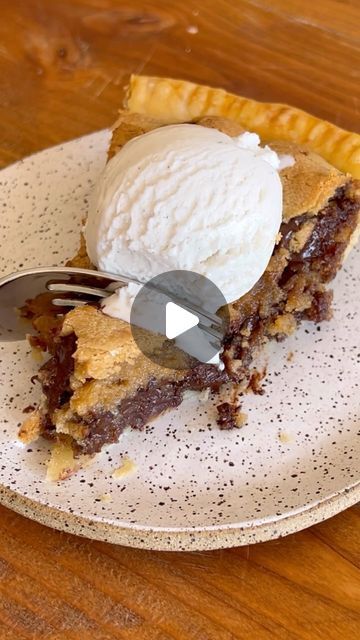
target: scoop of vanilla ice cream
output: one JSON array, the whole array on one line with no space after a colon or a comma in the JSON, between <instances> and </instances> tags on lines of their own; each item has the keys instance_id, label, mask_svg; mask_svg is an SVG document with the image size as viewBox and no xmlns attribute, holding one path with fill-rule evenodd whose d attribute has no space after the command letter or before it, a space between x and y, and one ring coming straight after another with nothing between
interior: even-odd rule
<instances>
[{"instance_id":1,"label":"scoop of vanilla ice cream","mask_svg":"<svg viewBox=\"0 0 360 640\"><path fill-rule=\"evenodd\" d=\"M181 124L162 127L131 140L109 161L95 190L85 229L86 244L91 261L101 270L116 274L123 274L144 282L161 273L173 270L188 270L204 275L217 285L228 302L238 299L252 288L264 272L271 256L282 219L282 187L278 172L279 159L276 153L267 147L261 149L257 134L246 133L234 139L218 130L190 124ZM114 301L108 304L116 315Z\"/></svg>"}]
</instances>

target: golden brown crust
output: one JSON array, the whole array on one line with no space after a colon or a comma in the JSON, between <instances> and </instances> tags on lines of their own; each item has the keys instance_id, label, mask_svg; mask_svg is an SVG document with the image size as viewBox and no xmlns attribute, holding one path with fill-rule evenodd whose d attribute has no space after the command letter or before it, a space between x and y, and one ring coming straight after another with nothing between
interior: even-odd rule
<instances>
[{"instance_id":1,"label":"golden brown crust","mask_svg":"<svg viewBox=\"0 0 360 640\"><path fill-rule=\"evenodd\" d=\"M296 321L294 317L291 313L285 313L278 316L270 326L268 329L269 334L273 336L280 335L284 335L288 336L292 334L296 329L297 325Z\"/></svg>"},{"instance_id":2,"label":"golden brown crust","mask_svg":"<svg viewBox=\"0 0 360 640\"><path fill-rule=\"evenodd\" d=\"M165 124L161 120L147 116L146 114L132 113L127 110L120 110L118 118L113 127L112 132L112 136L108 153L108 159L110 159L128 142L132 139L148 132Z\"/></svg>"},{"instance_id":3,"label":"golden brown crust","mask_svg":"<svg viewBox=\"0 0 360 640\"><path fill-rule=\"evenodd\" d=\"M62 330L62 335L68 335L74 332L78 338L77 349L75 356L76 365L75 376L79 382L83 382L88 378L101 379L116 375L117 362L123 364L127 362L133 364L138 356L138 351L136 345L132 339L130 325L122 321L116 320L106 316L91 306L85 306L83 309L76 308L68 313L65 317ZM111 360L109 363L109 354L111 354Z\"/></svg>"},{"instance_id":4,"label":"golden brown crust","mask_svg":"<svg viewBox=\"0 0 360 640\"><path fill-rule=\"evenodd\" d=\"M87 252L85 238L82 232L80 235L80 246L77 253L74 257L67 261L66 266L77 268L83 268L90 269L94 268L88 255Z\"/></svg>"},{"instance_id":5,"label":"golden brown crust","mask_svg":"<svg viewBox=\"0 0 360 640\"><path fill-rule=\"evenodd\" d=\"M315 117L299 109L286 105L260 102L229 93L221 89L217 89L180 80L133 75L130 82L127 106L130 111L141 113L168 123L189 121L208 115L224 116L237 122L247 130L257 132L264 142L276 140L288 141L306 145L344 173L350 173L356 178L360 178L360 135L346 131L328 122Z\"/></svg>"},{"instance_id":6,"label":"golden brown crust","mask_svg":"<svg viewBox=\"0 0 360 640\"><path fill-rule=\"evenodd\" d=\"M350 180L350 176L343 174L318 155L303 146L292 143L274 141L270 146L278 153L292 156L295 161L293 165L286 168L280 172L283 188L283 220L287 221L294 217L306 213L317 214L327 203L329 199L333 196L336 189Z\"/></svg>"},{"instance_id":7,"label":"golden brown crust","mask_svg":"<svg viewBox=\"0 0 360 640\"><path fill-rule=\"evenodd\" d=\"M217 129L219 131L231 137L235 137L241 135L245 130L239 123L235 121L225 117L219 116L213 116L209 115L200 118L193 121L194 123L205 127Z\"/></svg>"},{"instance_id":8,"label":"golden brown crust","mask_svg":"<svg viewBox=\"0 0 360 640\"><path fill-rule=\"evenodd\" d=\"M23 423L18 434L19 439L25 444L28 444L34 441L40 436L42 429L42 415L39 409L37 409L29 415Z\"/></svg>"}]
</instances>

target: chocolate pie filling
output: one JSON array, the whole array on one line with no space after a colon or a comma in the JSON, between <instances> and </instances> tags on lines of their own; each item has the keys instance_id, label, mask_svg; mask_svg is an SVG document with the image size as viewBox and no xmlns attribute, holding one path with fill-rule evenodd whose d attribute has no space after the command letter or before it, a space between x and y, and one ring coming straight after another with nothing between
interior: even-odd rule
<instances>
[{"instance_id":1,"label":"chocolate pie filling","mask_svg":"<svg viewBox=\"0 0 360 640\"><path fill-rule=\"evenodd\" d=\"M79 441L72 441L75 454L95 454L106 444L116 442L126 426L140 429L154 416L181 403L184 391L191 389L200 390L208 388L216 392L224 382L231 379L237 382L251 378L249 369L257 349L269 338L280 340L290 333L301 319L308 319L319 322L330 317L332 293L324 290L324 285L334 277L341 264L342 256L357 222L359 202L344 186L340 188L322 211L315 216L304 214L284 223L281 228L281 240L275 248L269 267L255 287L233 306L234 312L230 330L224 341L224 361L226 369L221 371L213 365L201 364L186 372L181 379L158 381L152 378L145 388L139 388L136 394L125 398L112 410L94 409L84 416L75 417L85 436ZM70 379L74 367L73 354L77 348L75 335L54 338L53 334L48 344L51 358L40 370L39 377L47 403L47 415L44 421L44 435L52 437L54 430L50 417L56 409L66 406L71 396ZM296 238L307 227L312 229L305 243L297 251Z\"/></svg>"}]
</instances>

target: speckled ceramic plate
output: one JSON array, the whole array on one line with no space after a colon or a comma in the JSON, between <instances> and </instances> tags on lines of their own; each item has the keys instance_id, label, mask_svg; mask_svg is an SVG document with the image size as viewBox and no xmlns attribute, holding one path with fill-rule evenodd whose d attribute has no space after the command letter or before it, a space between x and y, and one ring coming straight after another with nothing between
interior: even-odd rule
<instances>
[{"instance_id":1,"label":"speckled ceramic plate","mask_svg":"<svg viewBox=\"0 0 360 640\"><path fill-rule=\"evenodd\" d=\"M220 431L215 424L215 408L211 401L190 397L177 409L156 420L143 432L129 431L122 436L120 442L102 453L92 466L63 483L51 484L45 481L45 463L48 456L48 445L41 441L25 449L16 440L17 427L23 418L23 408L36 401L40 390L29 381L39 364L32 360L26 342L1 344L0 387L1 501L17 511L53 527L117 543L157 549L205 549L239 545L283 536L331 516L357 501L360 495L359 425L360 299L359 294L360 254L355 250L335 283L335 312L333 320L317 328L307 323L287 343L270 345L266 395L244 397L244 410L249 416L247 425L240 430ZM18 268L50 264L59 265L76 251L80 222L86 212L88 195L104 163L108 134L101 132L40 153L0 172L0 214L1 242L0 271L5 274ZM111 475L126 457L134 463L133 472L116 480Z\"/></svg>"}]
</instances>

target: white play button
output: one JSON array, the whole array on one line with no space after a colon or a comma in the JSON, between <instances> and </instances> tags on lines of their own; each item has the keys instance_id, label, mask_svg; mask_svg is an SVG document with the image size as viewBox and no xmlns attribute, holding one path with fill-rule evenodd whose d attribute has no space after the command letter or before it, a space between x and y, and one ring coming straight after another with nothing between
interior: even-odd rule
<instances>
[{"instance_id":1,"label":"white play button","mask_svg":"<svg viewBox=\"0 0 360 640\"><path fill-rule=\"evenodd\" d=\"M178 305L172 302L168 302L166 305L166 337L169 339L173 339L177 337L196 326L199 324L199 320L198 316L190 312Z\"/></svg>"},{"instance_id":2,"label":"white play button","mask_svg":"<svg viewBox=\"0 0 360 640\"><path fill-rule=\"evenodd\" d=\"M140 288L131 307L130 321L132 335L142 354L157 365L183 371L197 366L201 363L211 363L219 358L223 339L228 331L230 316L226 300L216 285L200 274L184 270L176 270L160 274L151 279ZM221 307L221 327L217 323L213 332L207 330L205 326L210 324L197 309L201 309L205 316L213 313ZM159 347L159 339L149 339L148 331L165 339Z\"/></svg>"}]
</instances>

